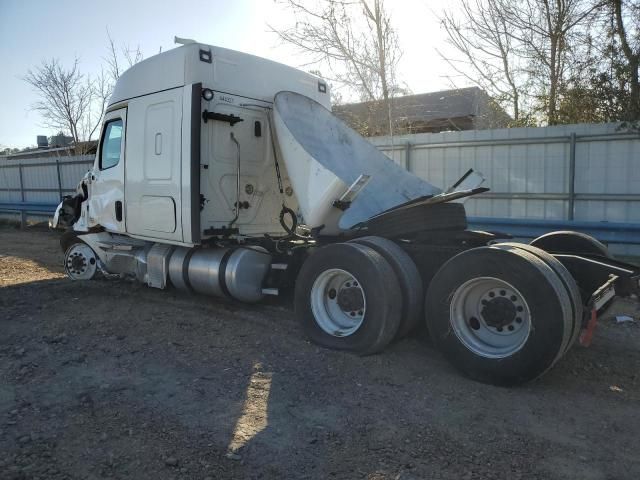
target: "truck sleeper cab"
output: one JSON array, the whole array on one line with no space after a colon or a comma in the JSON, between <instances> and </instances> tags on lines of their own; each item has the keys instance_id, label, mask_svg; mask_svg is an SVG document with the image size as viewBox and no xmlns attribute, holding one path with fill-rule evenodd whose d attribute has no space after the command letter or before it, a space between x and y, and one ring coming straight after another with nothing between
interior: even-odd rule
<instances>
[{"instance_id":1,"label":"truck sleeper cab","mask_svg":"<svg viewBox=\"0 0 640 480\"><path fill-rule=\"evenodd\" d=\"M104 119L94 166L78 187L77 194L62 201L52 224L70 229L61 238L67 275L74 280L87 280L99 274L109 277L132 276L154 288L177 288L251 303L293 287L295 309L305 335L320 345L364 355L378 352L426 322L432 341L457 368L474 380L503 385L523 383L544 374L578 341L593 312L603 308L614 295L638 294L638 268L612 259L605 246L588 236L572 232L553 232L528 245L497 241L507 235L467 230L463 198L488 190L479 187L482 177L471 171L446 191L400 168L330 113L329 90L321 78L254 56L188 41L184 45L136 64L119 78Z\"/></svg>"}]
</instances>

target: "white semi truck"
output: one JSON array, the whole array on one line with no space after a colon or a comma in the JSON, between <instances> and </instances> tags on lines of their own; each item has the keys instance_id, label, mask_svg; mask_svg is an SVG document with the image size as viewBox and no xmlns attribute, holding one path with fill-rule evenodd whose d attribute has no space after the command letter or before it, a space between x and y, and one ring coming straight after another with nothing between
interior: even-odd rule
<instances>
[{"instance_id":1,"label":"white semi truck","mask_svg":"<svg viewBox=\"0 0 640 480\"><path fill-rule=\"evenodd\" d=\"M82 180L75 196L66 197L57 209L52 225L68 229L61 239L66 272L72 280L87 280L97 276L132 276L154 288L174 288L250 302L294 288L295 311L304 332L317 344L364 355L375 353L425 322L433 342L456 367L475 380L511 386L536 378L553 366L574 344L594 313L615 295L638 294L638 269L611 258L605 246L588 236L573 232L555 232L534 240L531 245L497 242L509 236L467 229L463 198L488 190L478 187L483 178L471 171L445 191L405 171L331 114L328 86L321 78L251 55L184 40L182 46L147 59L132 67L119 78L108 106L93 167Z\"/></svg>"}]
</instances>

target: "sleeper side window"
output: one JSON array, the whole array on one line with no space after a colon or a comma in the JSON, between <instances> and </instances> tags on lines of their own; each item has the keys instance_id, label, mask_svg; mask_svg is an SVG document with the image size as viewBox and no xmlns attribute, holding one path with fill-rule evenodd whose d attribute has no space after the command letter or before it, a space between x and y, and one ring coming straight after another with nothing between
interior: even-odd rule
<instances>
[{"instance_id":1,"label":"sleeper side window","mask_svg":"<svg viewBox=\"0 0 640 480\"><path fill-rule=\"evenodd\" d=\"M106 123L102 140L100 156L100 169L103 170L114 167L119 163L121 154L121 148L123 128L123 123L122 119L115 119Z\"/></svg>"}]
</instances>

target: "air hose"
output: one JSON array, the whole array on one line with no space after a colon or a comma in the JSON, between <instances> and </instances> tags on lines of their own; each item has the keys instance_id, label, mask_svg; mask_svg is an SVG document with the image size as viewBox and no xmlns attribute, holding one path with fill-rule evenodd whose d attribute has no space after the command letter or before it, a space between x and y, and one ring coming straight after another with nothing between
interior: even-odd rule
<instances>
[{"instance_id":1,"label":"air hose","mask_svg":"<svg viewBox=\"0 0 640 480\"><path fill-rule=\"evenodd\" d=\"M297 217L294 211L287 207L283 202L281 211L279 216L279 220L280 224L287 233L292 236L298 237L296 230L298 223ZM288 214L291 219L291 227L288 226L285 221L285 215Z\"/></svg>"}]
</instances>

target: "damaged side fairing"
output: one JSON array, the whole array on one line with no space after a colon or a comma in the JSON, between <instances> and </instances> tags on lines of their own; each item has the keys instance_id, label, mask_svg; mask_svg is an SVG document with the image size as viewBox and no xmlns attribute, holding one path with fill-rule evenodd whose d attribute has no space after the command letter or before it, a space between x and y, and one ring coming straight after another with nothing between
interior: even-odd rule
<instances>
[{"instance_id":1,"label":"damaged side fairing","mask_svg":"<svg viewBox=\"0 0 640 480\"><path fill-rule=\"evenodd\" d=\"M71 195L65 196L57 207L52 220L50 222L50 228L68 228L73 227L74 231L85 232L89 230L88 219L88 204L91 175L91 171L88 171L77 186L75 195Z\"/></svg>"},{"instance_id":2,"label":"damaged side fairing","mask_svg":"<svg viewBox=\"0 0 640 480\"><path fill-rule=\"evenodd\" d=\"M323 106L308 97L292 92L283 91L276 95L274 105L274 121L280 152L297 196L302 217L309 227L322 229L323 234L333 234L352 228L373 217L393 209L419 200L434 203L454 200L480 192L477 188L483 180L481 175L469 172L453 187L445 192L396 164L368 141L346 125Z\"/></svg>"}]
</instances>

